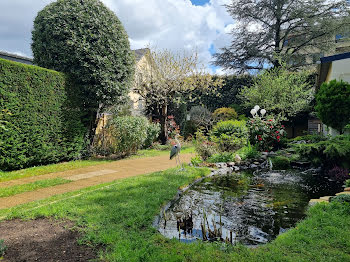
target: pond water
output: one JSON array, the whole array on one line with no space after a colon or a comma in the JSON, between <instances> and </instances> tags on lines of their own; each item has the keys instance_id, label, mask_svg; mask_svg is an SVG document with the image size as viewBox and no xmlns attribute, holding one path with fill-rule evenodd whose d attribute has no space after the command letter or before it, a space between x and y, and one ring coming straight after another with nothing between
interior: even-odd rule
<instances>
[{"instance_id":1,"label":"pond water","mask_svg":"<svg viewBox=\"0 0 350 262\"><path fill-rule=\"evenodd\" d=\"M199 239L211 241L219 240L234 243L239 242L246 245L256 245L266 243L295 225L299 220L303 219L310 199L328 195L333 195L340 190L339 186L321 180L320 175L286 171L266 171L255 175L244 173L221 175L208 178L193 186L181 196L179 200L172 204L168 210L162 214L158 226L159 232L169 238L175 238L185 242L191 242Z\"/></svg>"}]
</instances>

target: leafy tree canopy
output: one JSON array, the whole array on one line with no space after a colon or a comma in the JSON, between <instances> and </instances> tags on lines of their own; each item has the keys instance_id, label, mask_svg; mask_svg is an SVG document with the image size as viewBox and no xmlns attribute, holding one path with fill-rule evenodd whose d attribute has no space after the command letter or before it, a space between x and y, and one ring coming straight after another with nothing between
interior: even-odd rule
<instances>
[{"instance_id":1,"label":"leafy tree canopy","mask_svg":"<svg viewBox=\"0 0 350 262\"><path fill-rule=\"evenodd\" d=\"M320 89L316 95L316 110L318 115L324 124L334 128L342 134L346 125L350 123L350 84L343 81L332 80L328 83L323 83L320 88Z\"/></svg>"},{"instance_id":2,"label":"leafy tree canopy","mask_svg":"<svg viewBox=\"0 0 350 262\"><path fill-rule=\"evenodd\" d=\"M268 114L272 114L281 121L289 120L301 112L307 110L314 96L314 89L309 82L309 75L306 71L300 72L289 72L284 66L268 70L267 70L256 78L254 85L242 89L239 95L244 105L249 108L252 108L256 105L258 105L266 110Z\"/></svg>"},{"instance_id":3,"label":"leafy tree canopy","mask_svg":"<svg viewBox=\"0 0 350 262\"><path fill-rule=\"evenodd\" d=\"M130 48L127 34L124 29L122 24L112 11L110 10L99 0L59 0L50 4L40 11L35 19L32 35L32 48L34 56L34 63L40 66L64 72L70 73L78 83L82 85L85 91L84 98L90 107L105 107L113 104L122 101L127 94L134 74L134 56Z\"/></svg>"},{"instance_id":4,"label":"leafy tree canopy","mask_svg":"<svg viewBox=\"0 0 350 262\"><path fill-rule=\"evenodd\" d=\"M349 24L349 16L347 4L346 0L233 0L231 4L225 5L228 11L235 21L235 26L231 33L232 37L232 42L230 46L222 49L220 53L216 54L214 63L227 69L231 69L241 71L247 71L253 69L263 69L267 64L275 66L280 66L279 61L280 58L292 65L296 67L305 65L305 53L321 53L330 50L335 44L335 36L338 34L344 34L348 28Z\"/></svg>"}]
</instances>

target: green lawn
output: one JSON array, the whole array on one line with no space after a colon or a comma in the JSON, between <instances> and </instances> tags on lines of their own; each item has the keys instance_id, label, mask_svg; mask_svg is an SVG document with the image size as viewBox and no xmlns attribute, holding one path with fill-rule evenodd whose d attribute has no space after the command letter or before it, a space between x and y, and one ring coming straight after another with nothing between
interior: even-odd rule
<instances>
[{"instance_id":1,"label":"green lawn","mask_svg":"<svg viewBox=\"0 0 350 262\"><path fill-rule=\"evenodd\" d=\"M4 188L0 188L0 198L2 197L6 197L11 196L25 192L28 192L36 190L42 188L63 184L71 182L72 181L60 178L53 178L55 179L51 179L41 180L26 184L13 186Z\"/></svg>"},{"instance_id":2,"label":"green lawn","mask_svg":"<svg viewBox=\"0 0 350 262\"><path fill-rule=\"evenodd\" d=\"M32 203L6 210L0 210L0 216L4 218L21 217L26 218L45 217L66 218L75 221L77 225L82 227L84 232L83 243L106 247L99 252L99 257L109 261L166 261L260 261L350 261L350 205L330 204L319 204L309 210L308 218L297 225L297 227L281 235L273 242L255 249L251 249L241 246L234 247L200 242L189 244L180 243L176 240L164 239L152 226L152 221L162 205L174 197L178 187L189 183L196 177L208 174L208 169L187 168L187 172L181 172L175 169L154 173L149 175L130 178L50 198L36 203ZM44 205L56 200L62 200L49 205ZM72 196L83 193L77 197Z\"/></svg>"}]
</instances>

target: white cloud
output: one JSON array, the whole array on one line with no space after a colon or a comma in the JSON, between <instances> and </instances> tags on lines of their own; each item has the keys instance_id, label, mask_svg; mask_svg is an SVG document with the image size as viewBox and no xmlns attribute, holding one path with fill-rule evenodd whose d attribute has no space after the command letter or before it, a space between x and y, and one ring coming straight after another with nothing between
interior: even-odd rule
<instances>
[{"instance_id":1,"label":"white cloud","mask_svg":"<svg viewBox=\"0 0 350 262\"><path fill-rule=\"evenodd\" d=\"M223 5L232 2L229 0L210 0L210 3L203 6L195 6L188 0L102 0L111 10L115 12L123 24L129 36L131 47L134 49L145 47L149 45L159 48L167 48L175 51L197 49L202 62L208 65L212 59L209 50L210 46L213 44L216 50L228 44L230 37L226 34L231 31L233 20L227 13ZM32 25L37 12L52 0L29 1L27 0L2 0L0 3L0 10L2 10L2 14L0 18L0 39L2 39L0 46L0 50L15 52L21 52L27 56L31 56L30 46Z\"/></svg>"}]
</instances>

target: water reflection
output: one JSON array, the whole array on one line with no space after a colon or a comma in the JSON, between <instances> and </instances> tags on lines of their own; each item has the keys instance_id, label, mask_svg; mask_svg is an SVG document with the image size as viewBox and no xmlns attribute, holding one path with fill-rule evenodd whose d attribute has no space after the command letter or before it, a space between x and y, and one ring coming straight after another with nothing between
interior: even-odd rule
<instances>
[{"instance_id":1,"label":"water reflection","mask_svg":"<svg viewBox=\"0 0 350 262\"><path fill-rule=\"evenodd\" d=\"M266 243L293 226L300 220L304 218L308 202L312 198L317 198L323 195L333 194L340 189L321 180L319 176L297 172L278 172L268 171L256 175L248 174L232 174L210 178L194 186L183 195L177 202L173 204L163 216L165 218L160 221L159 230L166 237L179 239L186 242L190 242L200 239L211 241L220 240L234 243L239 242L248 245L254 245Z\"/></svg>"}]
</instances>

